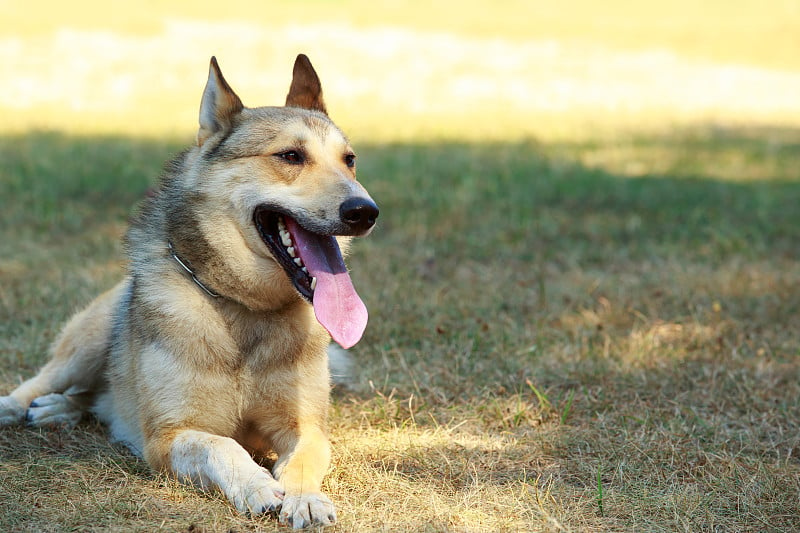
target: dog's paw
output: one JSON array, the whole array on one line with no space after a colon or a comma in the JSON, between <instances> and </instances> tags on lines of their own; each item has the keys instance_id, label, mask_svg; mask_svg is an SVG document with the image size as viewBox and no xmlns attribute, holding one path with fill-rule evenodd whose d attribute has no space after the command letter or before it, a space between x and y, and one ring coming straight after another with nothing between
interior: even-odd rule
<instances>
[{"instance_id":1,"label":"dog's paw","mask_svg":"<svg viewBox=\"0 0 800 533\"><path fill-rule=\"evenodd\" d=\"M328 526L336 523L336 514L334 506L330 499L325 495L321 493L311 493L309 494L290 495L285 497L279 517L279 521L283 524L287 524L296 529L300 529L312 526Z\"/></svg>"},{"instance_id":2,"label":"dog's paw","mask_svg":"<svg viewBox=\"0 0 800 533\"><path fill-rule=\"evenodd\" d=\"M26 412L25 407L21 405L12 396L0 397L0 426L7 426L20 424L24 421Z\"/></svg>"},{"instance_id":3,"label":"dog's paw","mask_svg":"<svg viewBox=\"0 0 800 533\"><path fill-rule=\"evenodd\" d=\"M70 400L62 394L52 393L35 399L30 405L25 416L26 421L30 425L38 427L74 427L80 420L83 414L83 409Z\"/></svg>"},{"instance_id":4,"label":"dog's paw","mask_svg":"<svg viewBox=\"0 0 800 533\"><path fill-rule=\"evenodd\" d=\"M249 481L241 490L235 491L231 494L231 500L234 505L240 512L251 515L257 515L264 514L276 511L281 506L284 495L283 486L267 471L265 470L253 476Z\"/></svg>"}]
</instances>

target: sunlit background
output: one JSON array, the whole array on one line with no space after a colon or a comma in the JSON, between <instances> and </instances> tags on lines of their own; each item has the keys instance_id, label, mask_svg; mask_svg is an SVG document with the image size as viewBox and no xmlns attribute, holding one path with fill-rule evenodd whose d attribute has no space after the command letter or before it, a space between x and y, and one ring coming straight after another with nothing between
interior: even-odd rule
<instances>
[{"instance_id":1,"label":"sunlit background","mask_svg":"<svg viewBox=\"0 0 800 533\"><path fill-rule=\"evenodd\" d=\"M355 138L390 139L455 137L472 139L578 135L586 127L656 128L678 123L720 121L791 125L800 123L800 4L797 0L648 2L568 0L563 2L525 1L461 2L394 1L296 2L192 1L131 3L119 1L33 2L0 2L0 93L1 131L53 129L75 132L182 135L193 130L210 55L216 55L229 81L248 106L282 104L296 53L308 53L320 74L332 116Z\"/></svg>"}]
</instances>

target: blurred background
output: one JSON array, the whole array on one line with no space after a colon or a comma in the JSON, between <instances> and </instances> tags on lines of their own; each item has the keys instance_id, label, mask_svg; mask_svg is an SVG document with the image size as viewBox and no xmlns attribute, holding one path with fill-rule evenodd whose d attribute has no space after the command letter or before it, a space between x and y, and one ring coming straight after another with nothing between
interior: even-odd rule
<instances>
[{"instance_id":1,"label":"blurred background","mask_svg":"<svg viewBox=\"0 0 800 533\"><path fill-rule=\"evenodd\" d=\"M0 1L0 111L3 117L0 132L41 128L90 133L179 134L193 130L210 55L216 55L230 83L248 105L282 104L295 54L308 53L320 74L333 117L356 138L394 140L430 138L508 139L578 135L587 127L656 127L696 121L735 121L788 125L800 123L800 4L797 0L677 1L667 2L565 0L557 3L534 0L502 0L489 2L371 1L204 1L140 2L81 0L74 2Z\"/></svg>"}]
</instances>

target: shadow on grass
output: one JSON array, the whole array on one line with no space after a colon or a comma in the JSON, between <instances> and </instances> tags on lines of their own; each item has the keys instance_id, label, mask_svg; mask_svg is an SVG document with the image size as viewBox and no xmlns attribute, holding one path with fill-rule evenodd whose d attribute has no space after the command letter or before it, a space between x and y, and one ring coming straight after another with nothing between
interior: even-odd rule
<instances>
[{"instance_id":1,"label":"shadow on grass","mask_svg":"<svg viewBox=\"0 0 800 533\"><path fill-rule=\"evenodd\" d=\"M677 248L677 253L731 252L749 254L769 253L797 258L800 253L792 240L796 226L800 157L800 130L765 128L737 129L712 126L655 136L636 136L571 144L541 144L534 141L506 144L360 145L359 175L384 207L379 231L399 240L428 247L437 254L450 252L466 258L491 256L496 244L536 248L552 255L577 247L590 255L580 259L601 260L592 253L607 247L628 248L634 254ZM183 147L180 142L119 137L75 137L50 131L0 138L2 222L9 235L24 229L42 238L96 230L91 224L126 215L156 178L164 161ZM415 238L433 236L430 242L416 243Z\"/></svg>"},{"instance_id":2,"label":"shadow on grass","mask_svg":"<svg viewBox=\"0 0 800 533\"><path fill-rule=\"evenodd\" d=\"M502 246L529 248L524 260L539 252L557 256L578 248L582 264L603 260L603 252L626 248L632 256L663 252L680 254L771 253L797 258L800 253L792 240L797 219L800 150L797 130L745 130L737 137L734 131L722 130L717 134L695 130L656 137L635 137L602 143L554 144L545 145L532 141L515 144L407 146L368 147L361 173L384 207L383 227L412 242L418 230L437 238L428 244L438 253L451 252L465 258L483 258L503 253Z\"/></svg>"},{"instance_id":3,"label":"shadow on grass","mask_svg":"<svg viewBox=\"0 0 800 533\"><path fill-rule=\"evenodd\" d=\"M139 200L147 186L154 182L165 160L181 148L178 143L123 137L72 136L54 132L35 132L30 134L0 137L0 197L3 201L2 226L8 232L26 231L40 238L57 238L74 233L89 233L97 229L92 225L128 213L135 202Z\"/></svg>"},{"instance_id":4,"label":"shadow on grass","mask_svg":"<svg viewBox=\"0 0 800 533\"><path fill-rule=\"evenodd\" d=\"M800 129L725 128L710 126L658 135L642 135L580 143L545 144L534 141L504 144L360 145L359 177L382 208L379 225L369 239L356 242L350 262L354 279L373 317L364 340L355 350L357 380L416 402L435 420L477 419L480 430L508 433L521 439L504 457L501 469L482 479L484 484L528 483L515 469L556 476L583 498L590 498L598 470L617 468L620 503L639 489L669 491L670 484L703 481L705 488L723 493L715 504L728 508L737 499L735 489L715 485L746 479L746 469L767 470L758 481L778 485L787 481L768 462L782 465L788 475L798 470L800 347L795 337L800 319L800 245ZM181 143L122 138L69 137L55 132L0 138L0 287L0 353L7 389L18 370L27 373L43 362L44 347L77 304L110 285L122 272L118 242L132 207L153 183L165 158L181 149ZM449 467L476 460L455 446L394 460L409 477L432 470L431 457L456 454ZM575 403L565 425L537 417L542 403L525 384L532 379L551 400L574 394ZM514 462L528 453L524 439L539 426L552 435L550 466ZM772 490L772 524L791 525L777 508L789 495ZM639 468L652 478L651 487L631 480L623 470ZM471 482L453 470L453 490ZM736 474L731 478L713 458L721 459ZM752 508L765 502L753 496ZM372 402L368 392L358 402Z\"/></svg>"}]
</instances>

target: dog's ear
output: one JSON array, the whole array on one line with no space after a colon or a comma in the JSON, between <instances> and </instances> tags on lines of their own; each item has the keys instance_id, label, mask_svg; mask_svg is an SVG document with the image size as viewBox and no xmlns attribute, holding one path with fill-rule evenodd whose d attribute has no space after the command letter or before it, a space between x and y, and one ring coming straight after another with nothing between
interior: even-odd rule
<instances>
[{"instance_id":1,"label":"dog's ear","mask_svg":"<svg viewBox=\"0 0 800 533\"><path fill-rule=\"evenodd\" d=\"M199 118L200 128L197 135L197 145L202 146L205 141L214 134L231 128L234 116L243 110L243 105L240 99L233 91L224 78L215 57L211 57L208 80L202 98Z\"/></svg>"},{"instance_id":2,"label":"dog's ear","mask_svg":"<svg viewBox=\"0 0 800 533\"><path fill-rule=\"evenodd\" d=\"M327 114L322 94L322 90L320 81L310 61L307 56L303 54L299 54L296 59L293 69L293 77L289 92L286 99L286 107L297 107L311 110L315 110Z\"/></svg>"}]
</instances>

